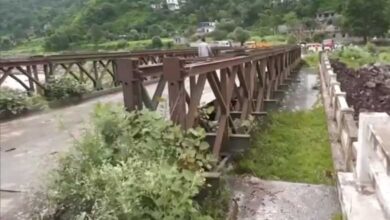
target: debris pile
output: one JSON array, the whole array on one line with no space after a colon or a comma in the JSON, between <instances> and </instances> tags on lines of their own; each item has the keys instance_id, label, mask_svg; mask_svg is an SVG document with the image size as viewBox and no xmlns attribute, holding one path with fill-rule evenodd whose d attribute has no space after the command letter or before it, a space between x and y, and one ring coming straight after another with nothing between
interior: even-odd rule
<instances>
[{"instance_id":1,"label":"debris pile","mask_svg":"<svg viewBox=\"0 0 390 220\"><path fill-rule=\"evenodd\" d=\"M338 61L332 60L332 66L337 75L337 79L341 84L341 90L347 93L347 103L355 109L355 119L358 119L359 112L386 112L390 115L390 65L385 65L377 64L364 66L363 68L356 70L348 68L346 65Z\"/></svg>"}]
</instances>

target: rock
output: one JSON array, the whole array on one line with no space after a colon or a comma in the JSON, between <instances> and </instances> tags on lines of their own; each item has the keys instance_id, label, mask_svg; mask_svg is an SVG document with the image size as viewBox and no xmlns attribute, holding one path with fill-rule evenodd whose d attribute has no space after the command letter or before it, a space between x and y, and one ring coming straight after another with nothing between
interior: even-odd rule
<instances>
[{"instance_id":1,"label":"rock","mask_svg":"<svg viewBox=\"0 0 390 220\"><path fill-rule=\"evenodd\" d=\"M384 84L386 88L389 88L390 90L390 79L386 79L388 80L385 80Z\"/></svg>"},{"instance_id":2,"label":"rock","mask_svg":"<svg viewBox=\"0 0 390 220\"><path fill-rule=\"evenodd\" d=\"M365 84L368 88L375 88L376 87L376 83L371 81L370 81Z\"/></svg>"}]
</instances>

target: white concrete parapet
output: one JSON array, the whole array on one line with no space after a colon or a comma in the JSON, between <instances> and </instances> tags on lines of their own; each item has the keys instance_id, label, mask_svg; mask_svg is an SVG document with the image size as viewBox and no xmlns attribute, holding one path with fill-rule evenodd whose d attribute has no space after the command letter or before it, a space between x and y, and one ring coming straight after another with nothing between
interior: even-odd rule
<instances>
[{"instance_id":1,"label":"white concrete parapet","mask_svg":"<svg viewBox=\"0 0 390 220\"><path fill-rule=\"evenodd\" d=\"M323 91L327 93L331 110L329 116L333 119L337 129L337 136L341 146L344 159L347 166L347 170L337 173L340 201L345 219L357 219L361 220L372 219L378 220L385 219L390 219L390 116L385 113L361 113L359 116L359 127L353 117L355 111L348 104L346 100L346 93L342 91L336 75L333 70L326 54L321 57L320 72L324 87Z\"/></svg>"}]
</instances>

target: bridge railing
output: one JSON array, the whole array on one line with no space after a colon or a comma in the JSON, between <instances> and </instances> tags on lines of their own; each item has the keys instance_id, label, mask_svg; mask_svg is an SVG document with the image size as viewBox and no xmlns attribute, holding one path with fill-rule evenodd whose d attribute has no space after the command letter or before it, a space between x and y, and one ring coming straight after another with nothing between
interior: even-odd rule
<instances>
[{"instance_id":1,"label":"bridge railing","mask_svg":"<svg viewBox=\"0 0 390 220\"><path fill-rule=\"evenodd\" d=\"M390 116L385 113L372 112L360 113L358 122L354 120L354 110L348 104L346 100L346 93L341 90L340 85L332 68L327 53L321 56L320 71L325 93L324 91L323 95L325 100L329 99L328 106L331 110L330 116L333 120L336 127L336 131L337 139L341 146L341 151L345 165L345 168L340 169L337 175L340 199L344 216L348 218L352 218L357 216L362 219L366 219L374 216L378 219L388 219L390 216L390 140L389 136L390 132Z\"/></svg>"},{"instance_id":2,"label":"bridge railing","mask_svg":"<svg viewBox=\"0 0 390 220\"><path fill-rule=\"evenodd\" d=\"M197 51L192 49L185 50L148 51L131 53L130 52L110 53L79 54L65 55L41 56L18 59L0 59L0 86L4 86L4 82L10 79L15 80L18 86L31 93L37 92L43 94L46 88L45 85L49 77L56 75L68 75L80 82L90 84L93 90L101 90L105 86L112 87L118 84L115 78L116 72L116 65L114 60L120 58L134 58L138 60L140 64L147 65L151 65L161 63L164 57L175 56L189 59L197 57Z\"/></svg>"},{"instance_id":3,"label":"bridge railing","mask_svg":"<svg viewBox=\"0 0 390 220\"><path fill-rule=\"evenodd\" d=\"M188 129L199 125L199 107L202 106L201 100L205 93L206 87L211 88L211 94L208 94L215 106L215 115L213 119L218 126L215 132L209 131L209 141L213 147L213 153L218 156L223 146L232 146L229 140L249 139L248 135L241 134L233 121L234 117L246 121L250 115L263 115L267 102L273 102L274 93L281 89L289 79L290 74L300 61L300 48L294 46L280 47L267 50L250 52L246 55L194 63L187 63L182 58L174 57L168 57L163 60L162 73L155 73L159 78L159 82L154 93L150 97L146 88L142 84L142 78L149 73L148 67L141 67L136 60L121 59L117 61L118 73L118 79L123 87L125 107L129 110L141 109L145 106L152 110L156 110L166 85L168 88L169 118L184 129Z\"/></svg>"}]
</instances>

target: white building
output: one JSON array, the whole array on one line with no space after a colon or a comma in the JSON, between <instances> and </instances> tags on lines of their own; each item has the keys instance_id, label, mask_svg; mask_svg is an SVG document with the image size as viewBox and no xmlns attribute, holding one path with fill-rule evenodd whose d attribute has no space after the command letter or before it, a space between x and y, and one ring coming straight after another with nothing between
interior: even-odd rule
<instances>
[{"instance_id":1,"label":"white building","mask_svg":"<svg viewBox=\"0 0 390 220\"><path fill-rule=\"evenodd\" d=\"M181 5L185 3L185 0L165 0L166 6L167 4L168 9L172 11L179 10ZM152 3L151 8L155 9L159 9L163 8L163 0L160 2L162 3L157 4L153 4Z\"/></svg>"},{"instance_id":2,"label":"white building","mask_svg":"<svg viewBox=\"0 0 390 220\"><path fill-rule=\"evenodd\" d=\"M200 34L205 34L210 33L214 31L216 27L216 22L200 22L198 26L197 32Z\"/></svg>"},{"instance_id":3,"label":"white building","mask_svg":"<svg viewBox=\"0 0 390 220\"><path fill-rule=\"evenodd\" d=\"M168 9L172 11L180 9L179 1L177 0L166 0L166 3L168 7Z\"/></svg>"}]
</instances>

